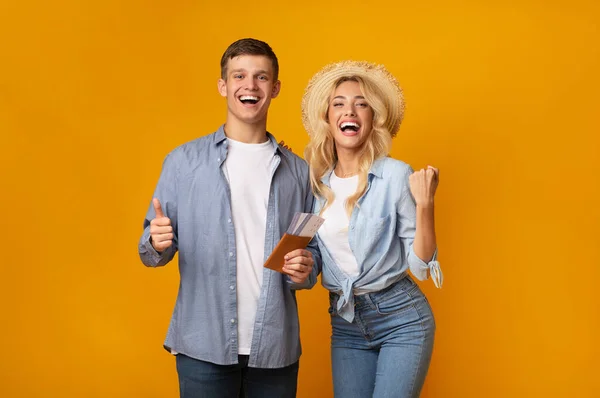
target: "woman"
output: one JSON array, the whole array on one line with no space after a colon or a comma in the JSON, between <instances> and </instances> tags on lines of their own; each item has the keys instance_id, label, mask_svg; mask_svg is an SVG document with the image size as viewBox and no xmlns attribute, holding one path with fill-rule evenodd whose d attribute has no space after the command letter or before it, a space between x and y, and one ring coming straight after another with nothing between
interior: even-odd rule
<instances>
[{"instance_id":1,"label":"woman","mask_svg":"<svg viewBox=\"0 0 600 398\"><path fill-rule=\"evenodd\" d=\"M316 237L323 258L322 283L330 292L330 308L332 329L331 348L335 397L418 397L428 369L433 347L435 324L431 309L424 295L408 274L408 269L419 280L427 279L430 273L437 287L441 287L442 275L436 257L436 241L434 225L434 196L438 182L438 170L432 167L415 172L404 162L388 157L392 139L396 134L403 117L404 103L402 92L395 78L383 67L364 62L346 61L327 66L314 76L307 87L302 103L303 123L311 138L304 155L310 165L311 181L316 200L315 212L326 218Z\"/></svg>"}]
</instances>

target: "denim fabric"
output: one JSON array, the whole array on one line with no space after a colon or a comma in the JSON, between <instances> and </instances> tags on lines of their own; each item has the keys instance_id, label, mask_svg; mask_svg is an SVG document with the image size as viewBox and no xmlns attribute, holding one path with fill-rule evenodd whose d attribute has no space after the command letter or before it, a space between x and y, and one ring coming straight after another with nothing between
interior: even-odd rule
<instances>
[{"instance_id":1,"label":"denim fabric","mask_svg":"<svg viewBox=\"0 0 600 398\"><path fill-rule=\"evenodd\" d=\"M375 293L354 296L354 320L350 323L337 314L337 302L341 297L335 293L330 293L330 308L332 331L331 350L334 392L336 398L418 398L428 370L433 348L435 327L433 314L427 299L413 280L408 275L386 289Z\"/></svg>"},{"instance_id":2,"label":"denim fabric","mask_svg":"<svg viewBox=\"0 0 600 398\"><path fill-rule=\"evenodd\" d=\"M145 265L152 267L164 266L172 260L177 252L180 277L179 289L164 345L169 351L181 353L190 357L222 365L232 365L238 362L237 313L237 264L236 239L231 210L231 199L229 186L221 167L227 156L228 145L223 125L218 131L180 146L166 156L154 196L160 200L165 215L170 218L174 232L173 245L161 253L155 251L150 241L150 222L156 216L151 202L144 223L144 231L138 245L140 258ZM320 255L315 243L311 242L308 248L313 254L315 264L312 274L303 285L293 283L288 277L266 268L263 272L262 289L256 314L249 365L258 368L282 368L298 361L301 351L295 290L314 286L320 268ZM273 146L273 153L277 160L272 175L267 211L265 245L265 261L288 227L296 212L312 212L313 198L308 177L308 166L304 160L278 145L274 137L267 134Z\"/></svg>"},{"instance_id":3,"label":"denim fabric","mask_svg":"<svg viewBox=\"0 0 600 398\"><path fill-rule=\"evenodd\" d=\"M297 388L298 362L283 368L272 369L254 368L248 367L249 356L239 356L238 364L232 365L218 365L208 362L198 360L179 354L176 358L181 398L291 398L295 398Z\"/></svg>"},{"instance_id":4,"label":"denim fabric","mask_svg":"<svg viewBox=\"0 0 600 398\"><path fill-rule=\"evenodd\" d=\"M442 274L437 260L437 251L430 263L425 263L414 253L413 244L416 228L416 205L410 191L409 178L413 171L411 167L402 161L387 157L375 161L369 172L367 189L354 209L349 221L348 234L349 245L360 267L360 274L356 277L350 277L341 270L317 234L317 239L322 259L322 285L330 291L341 292L342 298L338 300L336 309L340 316L351 322L353 318L353 296L382 290L405 276L408 270L419 280L427 279L430 273L434 275ZM315 201L314 211L317 215L325 202L321 199ZM323 183L329 186L330 172L322 178Z\"/></svg>"}]
</instances>

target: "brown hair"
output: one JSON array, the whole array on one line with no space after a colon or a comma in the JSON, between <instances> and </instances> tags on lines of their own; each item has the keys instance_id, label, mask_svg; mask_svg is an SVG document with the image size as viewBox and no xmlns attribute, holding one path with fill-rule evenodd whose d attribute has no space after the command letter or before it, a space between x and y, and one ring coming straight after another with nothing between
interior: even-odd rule
<instances>
[{"instance_id":1,"label":"brown hair","mask_svg":"<svg viewBox=\"0 0 600 398\"><path fill-rule=\"evenodd\" d=\"M245 38L236 41L229 46L224 53L221 59L221 77L223 80L227 80L227 64L230 59L243 55L252 55L265 56L272 61L274 77L274 81L278 80L279 67L277 58L271 47L266 43L257 39Z\"/></svg>"}]
</instances>

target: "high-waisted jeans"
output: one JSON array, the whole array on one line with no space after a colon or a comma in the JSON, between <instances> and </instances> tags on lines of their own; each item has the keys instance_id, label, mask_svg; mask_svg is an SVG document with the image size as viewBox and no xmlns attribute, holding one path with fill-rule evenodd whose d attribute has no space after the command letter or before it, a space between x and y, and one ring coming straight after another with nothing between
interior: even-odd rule
<instances>
[{"instance_id":1,"label":"high-waisted jeans","mask_svg":"<svg viewBox=\"0 0 600 398\"><path fill-rule=\"evenodd\" d=\"M385 289L378 292L355 296L355 319L351 324L336 314L338 294L330 292L330 309L332 330L331 349L334 389L335 398L408 398L419 397L428 370L433 348L435 329L435 322L431 308L426 298L411 277L407 276Z\"/></svg>"}]
</instances>

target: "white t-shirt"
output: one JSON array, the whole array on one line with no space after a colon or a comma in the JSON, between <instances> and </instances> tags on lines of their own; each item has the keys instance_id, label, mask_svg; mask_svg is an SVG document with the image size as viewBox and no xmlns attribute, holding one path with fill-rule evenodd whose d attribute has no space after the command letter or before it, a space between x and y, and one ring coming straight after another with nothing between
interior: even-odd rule
<instances>
[{"instance_id":1,"label":"white t-shirt","mask_svg":"<svg viewBox=\"0 0 600 398\"><path fill-rule=\"evenodd\" d=\"M237 302L238 324L238 352L241 356L250 354L255 317L263 279L264 250L268 201L272 172L275 160L274 149L270 141L259 144L250 144L228 139L228 154L223 166L223 172L228 180L231 192L231 202L236 244L237 260Z\"/></svg>"},{"instance_id":2,"label":"white t-shirt","mask_svg":"<svg viewBox=\"0 0 600 398\"><path fill-rule=\"evenodd\" d=\"M346 211L345 206L346 199L355 193L358 185L358 176L354 176L347 178L338 178L333 171L330 178L330 186L335 196L333 203L323 212L322 216L325 220L319 231L319 237L323 242L335 262L341 270L351 277L355 277L359 274L360 270L355 257L349 245L348 236L349 218Z\"/></svg>"}]
</instances>

